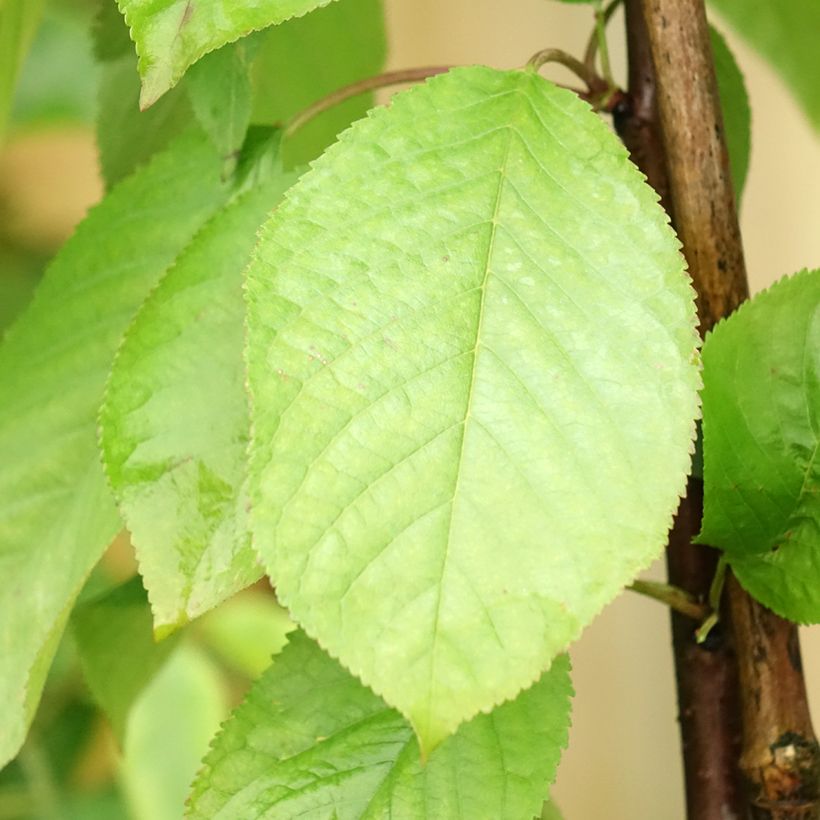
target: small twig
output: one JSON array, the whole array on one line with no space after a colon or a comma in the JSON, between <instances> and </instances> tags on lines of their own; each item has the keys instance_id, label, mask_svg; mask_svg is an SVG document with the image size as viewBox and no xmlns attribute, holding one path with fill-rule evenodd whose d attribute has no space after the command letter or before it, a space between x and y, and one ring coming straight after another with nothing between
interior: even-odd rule
<instances>
[{"instance_id":1,"label":"small twig","mask_svg":"<svg viewBox=\"0 0 820 820\"><path fill-rule=\"evenodd\" d=\"M539 51L530 58L525 66L527 70L535 72L548 63L556 63L564 66L584 82L590 92L600 91L607 86L605 82L593 69L589 69L584 63L563 50L554 48L547 48Z\"/></svg>"},{"instance_id":2,"label":"small twig","mask_svg":"<svg viewBox=\"0 0 820 820\"><path fill-rule=\"evenodd\" d=\"M644 580L636 580L626 588L634 592L658 601L668 606L673 610L697 621L702 621L709 616L709 608L697 600L694 596L682 589L668 584Z\"/></svg>"},{"instance_id":3,"label":"small twig","mask_svg":"<svg viewBox=\"0 0 820 820\"><path fill-rule=\"evenodd\" d=\"M369 77L341 88L320 99L292 117L286 124L284 130L284 137L289 138L304 125L325 111L349 99L371 91L396 85L423 81L433 76L447 72L453 66L435 66L396 70Z\"/></svg>"},{"instance_id":4,"label":"small twig","mask_svg":"<svg viewBox=\"0 0 820 820\"><path fill-rule=\"evenodd\" d=\"M594 71L596 57L600 45L602 60L602 69L606 80L608 72L611 80L611 69L609 65L609 57L607 44L604 35L605 28L614 13L620 5L623 0L613 0L602 10L599 3L595 13L596 24L589 38L585 52L584 63L590 70Z\"/></svg>"}]
</instances>

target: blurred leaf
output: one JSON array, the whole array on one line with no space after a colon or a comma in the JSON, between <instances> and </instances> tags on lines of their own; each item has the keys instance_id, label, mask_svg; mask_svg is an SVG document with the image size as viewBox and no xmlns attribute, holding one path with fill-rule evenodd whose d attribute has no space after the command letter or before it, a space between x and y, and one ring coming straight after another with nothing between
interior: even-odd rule
<instances>
[{"instance_id":1,"label":"blurred leaf","mask_svg":"<svg viewBox=\"0 0 820 820\"><path fill-rule=\"evenodd\" d=\"M386 52L383 0L339 0L306 16L269 29L260 35L261 43L252 70L255 88L253 116L256 122L282 122L338 88L378 73L383 68ZM362 117L373 104L373 94L365 94L335 106L302 127L283 147L286 165L303 164L319 155L351 122Z\"/></svg>"},{"instance_id":2,"label":"blurred leaf","mask_svg":"<svg viewBox=\"0 0 820 820\"><path fill-rule=\"evenodd\" d=\"M0 347L0 548L0 658L4 659L0 670L0 766L17 753L39 698L42 685L73 603L92 568L121 526L101 465L97 445L97 415L109 369L121 336L139 305L180 250L227 197L231 186L221 180L221 161L204 137L191 134L182 138L139 173L127 180L91 211L49 267L29 307L8 330Z\"/></svg>"},{"instance_id":3,"label":"blurred leaf","mask_svg":"<svg viewBox=\"0 0 820 820\"><path fill-rule=\"evenodd\" d=\"M295 628L286 610L279 606L272 594L256 590L248 590L225 602L202 618L198 626L198 633L209 646L218 653L223 660L239 673L252 680L260 676L271 663L271 657L279 653L287 642L287 634Z\"/></svg>"},{"instance_id":4,"label":"blurred leaf","mask_svg":"<svg viewBox=\"0 0 820 820\"><path fill-rule=\"evenodd\" d=\"M193 789L188 816L203 820L214 818L340 818L360 820L390 817L397 820L476 818L515 820L532 817L539 811L566 743L571 693L568 658L561 656L541 679L515 699L465 724L422 764L418 742L407 722L299 631L290 635L289 644L216 737Z\"/></svg>"},{"instance_id":5,"label":"blurred leaf","mask_svg":"<svg viewBox=\"0 0 820 820\"><path fill-rule=\"evenodd\" d=\"M87 684L92 693L107 714L117 737L122 741L129 711L134 701L161 667L176 644L174 637L158 643L154 640L151 610L140 578L136 577L130 581L103 595L76 608L72 616L72 626Z\"/></svg>"},{"instance_id":6,"label":"blurred leaf","mask_svg":"<svg viewBox=\"0 0 820 820\"><path fill-rule=\"evenodd\" d=\"M33 39L43 11L44 0L0 0L0 140L5 130L19 72Z\"/></svg>"},{"instance_id":7,"label":"blurred leaf","mask_svg":"<svg viewBox=\"0 0 820 820\"><path fill-rule=\"evenodd\" d=\"M209 743L228 711L227 699L221 679L213 665L199 649L182 643L135 703L128 720L121 776L130 807L132 820L179 820L193 780L208 749Z\"/></svg>"},{"instance_id":8,"label":"blurred leaf","mask_svg":"<svg viewBox=\"0 0 820 820\"><path fill-rule=\"evenodd\" d=\"M541 820L563 820L563 816L557 807L552 801L548 800L543 807L541 816Z\"/></svg>"},{"instance_id":9,"label":"blurred leaf","mask_svg":"<svg viewBox=\"0 0 820 820\"><path fill-rule=\"evenodd\" d=\"M779 282L740 307L737 312L716 326L705 342L703 408L705 505L703 527L699 540L725 550L737 578L752 595L785 618L802 623L820 623L820 565L816 559L820 548L820 432L820 270L804 271Z\"/></svg>"},{"instance_id":10,"label":"blurred leaf","mask_svg":"<svg viewBox=\"0 0 820 820\"><path fill-rule=\"evenodd\" d=\"M724 38L714 27L709 27L725 130L725 134L729 155L733 185L738 206L742 198L749 166L751 135L751 113L744 78Z\"/></svg>"},{"instance_id":11,"label":"blurred leaf","mask_svg":"<svg viewBox=\"0 0 820 820\"><path fill-rule=\"evenodd\" d=\"M142 78L141 107L146 109L179 81L189 67L207 53L250 33L308 13L332 0L258 0L252 3L236 3L231 0L210 0L206 3L199 0L118 0L118 4L130 28L139 58L139 71Z\"/></svg>"},{"instance_id":12,"label":"blurred leaf","mask_svg":"<svg viewBox=\"0 0 820 820\"><path fill-rule=\"evenodd\" d=\"M63 121L92 123L95 111L94 98L97 80L97 71L92 58L91 38L88 30L92 15L66 10L63 6L50 3L21 72L12 112L14 125L41 126Z\"/></svg>"},{"instance_id":13,"label":"blurred leaf","mask_svg":"<svg viewBox=\"0 0 820 820\"><path fill-rule=\"evenodd\" d=\"M759 52L768 59L787 84L816 128L820 128L820 50L817 43L817 36L820 31L820 3L816 0L785 0L773 2L766 0L711 0L712 6Z\"/></svg>"}]
</instances>

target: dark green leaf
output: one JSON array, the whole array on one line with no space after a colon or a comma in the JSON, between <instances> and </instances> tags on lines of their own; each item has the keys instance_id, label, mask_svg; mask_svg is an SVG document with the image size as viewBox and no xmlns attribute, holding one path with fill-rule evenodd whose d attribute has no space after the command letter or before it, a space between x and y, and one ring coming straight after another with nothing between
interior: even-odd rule
<instances>
[{"instance_id":1,"label":"dark green leaf","mask_svg":"<svg viewBox=\"0 0 820 820\"><path fill-rule=\"evenodd\" d=\"M786 618L800 622L820 622L820 565L816 559L820 545L820 463L817 457L820 438L820 270L802 272L760 294L715 328L705 342L703 403L705 508L701 540L724 550L740 582L759 600Z\"/></svg>"}]
</instances>

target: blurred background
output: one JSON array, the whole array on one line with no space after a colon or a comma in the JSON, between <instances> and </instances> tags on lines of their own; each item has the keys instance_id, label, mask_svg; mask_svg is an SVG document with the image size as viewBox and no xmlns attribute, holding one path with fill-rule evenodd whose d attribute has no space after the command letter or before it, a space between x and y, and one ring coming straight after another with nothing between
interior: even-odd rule
<instances>
[{"instance_id":1,"label":"blurred background","mask_svg":"<svg viewBox=\"0 0 820 820\"><path fill-rule=\"evenodd\" d=\"M243 595L234 609L205 622L175 655L129 717L129 744L118 755L110 731L80 696L69 638L62 650L50 685L72 708L69 715L38 717L44 743L29 745L19 763L0 777L0 818L103 818L125 816L155 820L175 817L174 771L182 781L207 747L208 738L288 628L268 591L255 589ZM572 650L576 693L572 732L552 795L568 820L683 818L683 792L667 612L659 605L626 592L603 612ZM48 2L44 20L22 72L8 132L0 152L0 332L27 301L47 261L103 191L93 129L97 79L88 32L93 3L82 0ZM742 208L742 226L752 290L760 290L784 274L820 265L820 140L772 70L716 18L745 74L753 116L751 165ZM581 55L593 23L588 7L540 0L386 0L389 46L388 67L483 63L498 67L519 67L538 49L553 45ZM816 720L820 720L820 630L802 631L808 682ZM127 541L114 546L101 570L109 580L125 579L134 571ZM610 44L617 79L625 77L621 19L617 16L610 25ZM80 797L69 805L59 795L67 781ZM253 645L229 649L250 632L259 638ZM664 573L659 563L646 576L661 579ZM560 81L570 79L558 69L551 76ZM168 729L180 747L168 746Z\"/></svg>"}]
</instances>

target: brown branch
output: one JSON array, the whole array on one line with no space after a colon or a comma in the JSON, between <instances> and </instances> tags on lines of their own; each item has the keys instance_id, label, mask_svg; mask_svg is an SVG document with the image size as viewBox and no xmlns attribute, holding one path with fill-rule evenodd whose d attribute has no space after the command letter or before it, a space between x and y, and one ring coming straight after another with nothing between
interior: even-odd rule
<instances>
[{"instance_id":1,"label":"brown branch","mask_svg":"<svg viewBox=\"0 0 820 820\"><path fill-rule=\"evenodd\" d=\"M697 802L708 788L721 788L731 815L706 800L702 810L689 803L689 818L707 820L745 816L732 795L731 773L726 769L726 748L708 749L716 728L705 725L712 719L720 728L721 744L731 730L738 697L742 712L742 752L739 765L755 820L807 820L820 817L820 756L809 717L796 628L757 603L730 576L727 586L737 673L731 670L729 647L720 648L719 672L711 670L723 683L713 693L716 709L704 716L686 715L686 707L709 710L694 670L704 661L686 642L688 629L675 622L674 636L687 772L687 794ZM629 3L633 26L637 13L642 15L654 69L660 130L666 158L669 203L697 293L701 330L705 332L749 295L703 0L635 0ZM701 512L697 480L691 480L689 499L684 503L671 536L668 557L671 582L697 594L708 585L714 559L705 549L692 547L689 538L699 527ZM698 766L717 769L713 780L699 778ZM736 695L734 675L740 676ZM693 746L687 749L687 730ZM689 523L680 524L684 513Z\"/></svg>"},{"instance_id":2,"label":"brown branch","mask_svg":"<svg viewBox=\"0 0 820 820\"><path fill-rule=\"evenodd\" d=\"M740 749L740 709L737 699L737 676L734 654L720 624L704 645L695 641L695 624L673 611L671 617L687 809L689 820L740 820L746 813L737 766ZM657 102L656 78L641 0L625 0L628 64L628 94L613 113L614 123L631 156L661 198L661 202L674 221L673 204ZM699 530L702 513L702 483L693 477L689 482L686 497L682 500L669 538L667 561L669 583L688 591L696 600L706 600L718 557L710 550L690 543Z\"/></svg>"}]
</instances>

